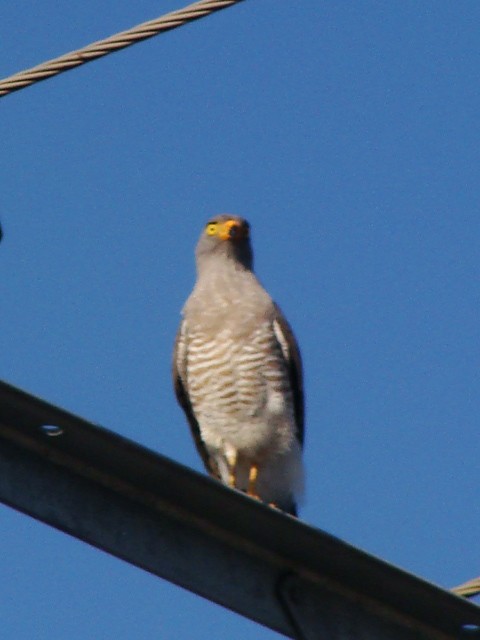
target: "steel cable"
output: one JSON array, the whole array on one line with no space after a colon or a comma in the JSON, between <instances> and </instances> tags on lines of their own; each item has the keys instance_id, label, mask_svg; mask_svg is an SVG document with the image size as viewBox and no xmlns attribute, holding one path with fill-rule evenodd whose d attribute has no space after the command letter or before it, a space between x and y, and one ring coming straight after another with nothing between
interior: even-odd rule
<instances>
[{"instance_id":1,"label":"steel cable","mask_svg":"<svg viewBox=\"0 0 480 640\"><path fill-rule=\"evenodd\" d=\"M89 45L10 76L0 81L0 98L20 89L101 57L139 42L203 17L220 10L239 3L244 0L202 0L175 11L171 12L152 20Z\"/></svg>"},{"instance_id":2,"label":"steel cable","mask_svg":"<svg viewBox=\"0 0 480 640\"><path fill-rule=\"evenodd\" d=\"M480 576L467 582L455 587L450 590L460 596L469 597L473 597L480 594Z\"/></svg>"}]
</instances>

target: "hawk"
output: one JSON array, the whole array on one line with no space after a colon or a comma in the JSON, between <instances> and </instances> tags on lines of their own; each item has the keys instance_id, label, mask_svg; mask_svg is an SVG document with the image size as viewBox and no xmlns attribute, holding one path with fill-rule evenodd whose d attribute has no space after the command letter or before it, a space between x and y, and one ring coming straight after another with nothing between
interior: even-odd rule
<instances>
[{"instance_id":1,"label":"hawk","mask_svg":"<svg viewBox=\"0 0 480 640\"><path fill-rule=\"evenodd\" d=\"M223 214L210 219L202 232L196 248L197 281L182 311L183 317L176 337L173 360L173 377L176 396L187 417L197 449L209 474L230 486L295 516L298 502L303 489L302 451L304 436L304 404L301 356L293 332L280 310L259 282L253 271L253 259L248 222L241 217Z\"/></svg>"}]
</instances>

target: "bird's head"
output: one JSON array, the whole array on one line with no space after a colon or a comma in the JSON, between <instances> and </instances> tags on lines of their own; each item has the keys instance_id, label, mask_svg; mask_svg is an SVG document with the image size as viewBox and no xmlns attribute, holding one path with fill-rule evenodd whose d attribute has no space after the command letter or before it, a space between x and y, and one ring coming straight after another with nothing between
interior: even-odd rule
<instances>
[{"instance_id":1,"label":"bird's head","mask_svg":"<svg viewBox=\"0 0 480 640\"><path fill-rule=\"evenodd\" d=\"M210 257L216 257L233 260L238 266L246 269L251 270L253 266L253 256L250 242L249 225L247 221L241 217L229 214L221 214L210 219L205 226L200 237L196 250L196 257L199 269Z\"/></svg>"}]
</instances>

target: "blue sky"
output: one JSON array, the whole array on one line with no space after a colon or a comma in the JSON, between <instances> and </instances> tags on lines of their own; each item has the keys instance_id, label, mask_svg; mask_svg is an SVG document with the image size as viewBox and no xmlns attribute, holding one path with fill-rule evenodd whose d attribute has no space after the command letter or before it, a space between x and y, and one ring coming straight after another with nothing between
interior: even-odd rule
<instances>
[{"instance_id":1,"label":"blue sky","mask_svg":"<svg viewBox=\"0 0 480 640\"><path fill-rule=\"evenodd\" d=\"M171 349L182 305L194 281L193 249L205 220L213 213L230 212L246 216L252 224L257 273L292 323L303 351L307 399L307 493L302 519L437 584L449 587L479 574L478 417L480 413L478 309L479 296L480 166L479 123L480 4L473 2L362 2L249 0L235 7L0 100L2 194L0 212L5 235L0 251L0 378L194 468L202 469L169 383ZM272 639L280 636L9 509L0 507L2 538L0 604L3 638L23 640L106 638ZM181 6L181 2L86 0L80 4L45 1L4 3L0 11L0 74L1 78Z\"/></svg>"}]
</instances>

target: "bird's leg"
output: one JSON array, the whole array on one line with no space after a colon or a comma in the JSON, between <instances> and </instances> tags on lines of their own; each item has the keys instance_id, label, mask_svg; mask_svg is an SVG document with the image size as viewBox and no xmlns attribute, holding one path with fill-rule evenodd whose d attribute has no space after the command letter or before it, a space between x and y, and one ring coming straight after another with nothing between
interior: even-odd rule
<instances>
[{"instance_id":1,"label":"bird's leg","mask_svg":"<svg viewBox=\"0 0 480 640\"><path fill-rule=\"evenodd\" d=\"M227 460L229 473L228 480L228 485L232 488L236 488L236 473L237 454L237 450L230 446L227 446L225 450L225 456Z\"/></svg>"},{"instance_id":2,"label":"bird's leg","mask_svg":"<svg viewBox=\"0 0 480 640\"><path fill-rule=\"evenodd\" d=\"M258 467L256 464L252 464L250 468L249 474L249 478L247 491L247 495L259 499L259 497L256 491L256 483L258 475Z\"/></svg>"}]
</instances>

